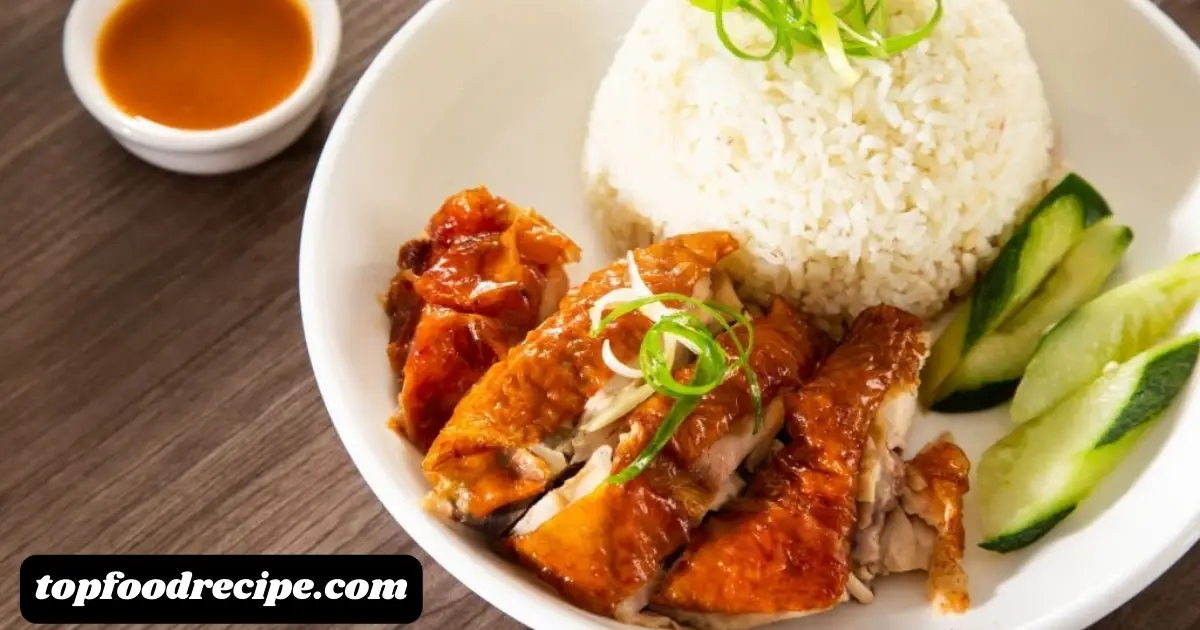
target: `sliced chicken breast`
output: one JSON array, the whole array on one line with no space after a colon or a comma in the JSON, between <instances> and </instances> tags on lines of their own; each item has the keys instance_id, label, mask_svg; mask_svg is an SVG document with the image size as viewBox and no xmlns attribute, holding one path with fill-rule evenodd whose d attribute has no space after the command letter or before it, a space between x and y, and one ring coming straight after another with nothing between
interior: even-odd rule
<instances>
[{"instance_id":1,"label":"sliced chicken breast","mask_svg":"<svg viewBox=\"0 0 1200 630\"><path fill-rule=\"evenodd\" d=\"M558 457L546 453L567 454L588 400L603 390L614 375L603 359L602 348L606 339L617 359L629 363L636 355L651 320L637 313L616 319L599 337L591 335L590 309L599 298L616 289L628 286L628 265L623 259L595 273L561 302L560 309L534 330L501 361L490 368L461 401L428 452L422 466L433 487L426 507L468 522L478 522L505 508L518 511L544 492L562 472ZM673 237L631 254L642 279L652 293L676 292L691 296L699 284L711 287L713 266L738 248L737 240L724 231Z\"/></svg>"},{"instance_id":2,"label":"sliced chicken breast","mask_svg":"<svg viewBox=\"0 0 1200 630\"><path fill-rule=\"evenodd\" d=\"M871 585L876 576L888 572L885 562L884 537L889 515L898 509L905 480L903 453L918 405L916 384L911 388L897 388L890 392L880 412L875 417L864 449L858 487L858 517L857 531L852 547L853 571L855 575L855 588L851 594L857 601L870 604L874 598Z\"/></svg>"},{"instance_id":3,"label":"sliced chicken breast","mask_svg":"<svg viewBox=\"0 0 1200 630\"><path fill-rule=\"evenodd\" d=\"M750 453L769 443L782 426L784 410L780 394L795 388L811 374L832 343L825 334L779 301L767 315L753 321L755 341L749 360L767 405L764 424L755 431L754 410L749 385L742 371L737 371L704 397L655 460L637 477L623 484L591 482L598 478L589 468L606 457L605 448L598 450L582 471L563 486L572 490L553 492L536 504L516 526L508 545L520 560L576 604L598 614L614 616L622 621L655 625L656 621L641 612L666 559L685 544L691 531L707 513L737 493L741 486L736 470ZM620 471L640 454L675 401L668 396L653 396L620 422L620 441L606 474ZM737 357L727 333L720 338L732 359ZM676 378L684 383L691 377L691 367L680 370ZM738 330L744 342L745 330Z\"/></svg>"},{"instance_id":4,"label":"sliced chicken breast","mask_svg":"<svg viewBox=\"0 0 1200 630\"><path fill-rule=\"evenodd\" d=\"M892 412L888 402L903 392L915 392L928 341L919 318L891 307L875 307L860 314L845 339L820 368L815 379L787 398L787 428L792 440L755 475L746 494L710 517L669 572L651 601L652 608L693 627L731 629L749 628L829 610L846 599L850 578L850 546L855 531L860 466L866 440L879 414Z\"/></svg>"}]
</instances>

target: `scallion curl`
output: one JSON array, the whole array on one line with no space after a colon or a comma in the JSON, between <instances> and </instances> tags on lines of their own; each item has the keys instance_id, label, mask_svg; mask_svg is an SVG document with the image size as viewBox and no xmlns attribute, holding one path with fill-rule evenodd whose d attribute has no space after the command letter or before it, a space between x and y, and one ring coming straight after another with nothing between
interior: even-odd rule
<instances>
[{"instance_id":1,"label":"scallion curl","mask_svg":"<svg viewBox=\"0 0 1200 630\"><path fill-rule=\"evenodd\" d=\"M618 318L633 312L650 303L679 302L702 311L715 319L729 335L738 354L738 360L733 367L744 369L755 412L754 425L755 433L760 428L763 417L762 396L757 378L749 364L749 356L754 344L754 329L748 318L743 314L721 303L703 300L677 293L662 293L629 301L618 305L593 328L591 334L596 337L610 324ZM741 325L746 331L746 342L742 343L735 331L735 325ZM730 318L736 323L730 324Z\"/></svg>"},{"instance_id":2,"label":"scallion curl","mask_svg":"<svg viewBox=\"0 0 1200 630\"><path fill-rule=\"evenodd\" d=\"M619 303L592 328L591 335L598 336L612 322L649 304L669 302L682 304L705 313L722 326L729 336L738 356L733 365L729 365L724 348L695 314L682 310L659 319L648 330L639 351L639 364L647 384L656 392L676 399L648 444L634 461L619 473L608 478L610 483L624 483L638 476L662 450L682 423L691 413L704 395L713 390L738 369L744 370L754 409L754 433L760 429L763 417L762 394L756 375L750 365L750 356L754 343L754 327L745 315L721 303L693 298L679 293L663 293ZM667 356L665 340L668 335L679 338L699 350L690 382L685 385L674 379L672 357ZM738 326L746 331L745 343L738 336Z\"/></svg>"},{"instance_id":3,"label":"scallion curl","mask_svg":"<svg viewBox=\"0 0 1200 630\"><path fill-rule=\"evenodd\" d=\"M726 378L727 364L724 350L700 320L689 312L679 312L663 318L648 330L640 347L639 360L645 381L656 392L673 397L688 396L703 396L720 384ZM692 383L685 385L678 382L673 375L672 357L667 357L664 342L665 335L672 335L686 340L701 351L697 355L696 374L713 375L702 379L693 378Z\"/></svg>"},{"instance_id":4,"label":"scallion curl","mask_svg":"<svg viewBox=\"0 0 1200 630\"><path fill-rule=\"evenodd\" d=\"M698 393L677 395L661 392L675 397L675 401L649 441L635 460L619 472L607 478L609 483L622 484L634 479L646 469L667 445L675 433L699 403L704 395L723 382L727 375L723 349L716 343L716 353L705 353L698 356L689 386L678 386ZM682 313L665 318L654 325L658 326L667 323L663 328L673 328L672 323L691 317L692 323L703 324L693 315ZM647 383L654 387L650 378L651 371L646 371ZM721 356L720 361L709 358L713 356ZM672 383L678 384L673 377L668 377ZM651 339L651 332L647 332L647 339ZM678 329L686 328L681 325ZM657 338L661 341L661 335Z\"/></svg>"},{"instance_id":5,"label":"scallion curl","mask_svg":"<svg viewBox=\"0 0 1200 630\"><path fill-rule=\"evenodd\" d=\"M910 33L889 35L889 18L885 0L875 0L868 5L868 0L849 0L835 11L830 0L690 0L694 6L713 13L718 38L729 51L743 60L765 61L783 53L785 63L791 60L796 46L823 51L838 74L848 82L855 82L860 75L850 64L849 57L886 58L911 48L930 36L942 18L943 12L942 0L936 0L934 12L926 23ZM727 30L725 13L732 10L741 10L762 24L772 34L773 40L769 49L761 54L753 54L734 43Z\"/></svg>"}]
</instances>

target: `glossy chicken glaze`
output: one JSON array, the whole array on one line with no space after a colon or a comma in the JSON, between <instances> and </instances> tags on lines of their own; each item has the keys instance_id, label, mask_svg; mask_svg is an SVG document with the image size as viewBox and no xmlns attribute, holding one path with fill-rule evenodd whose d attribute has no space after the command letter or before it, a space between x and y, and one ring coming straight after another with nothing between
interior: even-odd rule
<instances>
[{"instance_id":1,"label":"glossy chicken glaze","mask_svg":"<svg viewBox=\"0 0 1200 630\"><path fill-rule=\"evenodd\" d=\"M667 557L687 543L688 533L711 507L721 488L696 465L736 423L753 422L753 404L744 371L738 371L705 396L659 455L642 474L623 485L603 483L595 491L568 506L531 533L511 539L508 544L520 559L575 604L599 614L612 615L619 604L655 579ZM754 321L755 344L749 360L767 402L808 378L833 342L797 313L778 301L768 315ZM622 421L624 437L616 449L614 472L619 471L638 456L674 403L674 398L658 395L646 401ZM727 333L720 338L732 361L738 358ZM679 382L689 381L693 367L676 371ZM741 341L745 341L745 329L738 329Z\"/></svg>"},{"instance_id":2,"label":"glossy chicken glaze","mask_svg":"<svg viewBox=\"0 0 1200 630\"><path fill-rule=\"evenodd\" d=\"M921 450L906 466L906 494L905 509L918 515L938 532L928 564L927 596L941 612L962 613L970 609L970 600L967 584L967 577L962 565L965 541L963 518L963 496L969 489L969 478L970 463L964 452L953 442L947 433Z\"/></svg>"},{"instance_id":3,"label":"glossy chicken glaze","mask_svg":"<svg viewBox=\"0 0 1200 630\"><path fill-rule=\"evenodd\" d=\"M458 402L476 381L552 309L568 288L563 266L579 259L579 247L534 212L517 207L481 188L463 191L447 199L431 219L426 231L428 238L408 242L399 253L399 270L390 287L385 308L392 321L388 355L401 386L399 414L393 419L393 427L425 451L451 415Z\"/></svg>"},{"instance_id":4,"label":"glossy chicken glaze","mask_svg":"<svg viewBox=\"0 0 1200 630\"><path fill-rule=\"evenodd\" d=\"M501 362L492 367L458 405L451 418L432 445L422 465L433 487L431 502L449 502L457 518L482 519L501 508L540 495L556 474L547 462L528 450L561 433L572 430L586 403L613 375L602 359L601 347L607 337L619 359L628 360L635 356L650 321L640 315L621 317L599 337L591 336L589 310L594 301L612 290L627 285L627 263L620 261L596 272L564 299L558 311L536 329ZM699 281L707 281L715 264L738 248L736 239L724 231L674 237L632 253L643 279L653 293L678 292L690 295Z\"/></svg>"},{"instance_id":5,"label":"glossy chicken glaze","mask_svg":"<svg viewBox=\"0 0 1200 630\"><path fill-rule=\"evenodd\" d=\"M787 399L787 430L794 440L774 457L766 468L755 475L748 493L708 519L683 556L669 572L652 601L658 607L679 611L741 615L814 613L830 609L844 599L850 567L850 546L857 516L856 488L862 451L869 428L891 388L897 384L915 384L926 348L920 319L891 307L874 307L859 315L844 341L823 364L814 380Z\"/></svg>"}]
</instances>

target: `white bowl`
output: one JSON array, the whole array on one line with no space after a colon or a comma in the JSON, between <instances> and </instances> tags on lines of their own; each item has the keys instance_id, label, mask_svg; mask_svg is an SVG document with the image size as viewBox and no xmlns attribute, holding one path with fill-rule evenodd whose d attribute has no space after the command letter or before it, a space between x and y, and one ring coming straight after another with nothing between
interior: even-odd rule
<instances>
[{"instance_id":1,"label":"white bowl","mask_svg":"<svg viewBox=\"0 0 1200 630\"><path fill-rule=\"evenodd\" d=\"M180 130L126 114L109 99L100 82L96 70L96 50L98 37L110 14L124 0L75 0L64 26L63 47L64 64L70 84L84 106L113 136L122 146L140 158L158 167L182 173L206 175L224 173L251 167L273 157L295 142L312 123L319 114L338 55L342 30L341 16L336 0L301 0L309 14L314 45L312 63L306 76L294 92L269 111L236 125L214 130Z\"/></svg>"},{"instance_id":2,"label":"white bowl","mask_svg":"<svg viewBox=\"0 0 1200 630\"><path fill-rule=\"evenodd\" d=\"M339 435L367 482L412 538L453 575L487 600L526 625L544 629L619 627L617 623L581 612L538 583L533 576L490 553L473 533L429 517L417 505L426 488L417 451L390 433L385 423L395 404L393 379L385 356L388 323L376 300L394 271L397 247L418 232L446 195L484 182L497 193L536 208L577 239L585 250L585 269L605 263L595 232L584 215L579 161L591 95L639 5L640 0L433 0L389 43L366 73L336 123L317 170L305 217L300 257L300 286L305 335L319 386ZM1096 184L1137 235L1122 272L1126 276L1160 266L1200 247L1200 124L1200 54L1183 33L1146 0L1011 0L1042 70L1070 165ZM973 495L968 495L968 568L975 608L963 617L937 617L929 611L917 576L884 579L875 605L850 605L779 628L878 628L882 619L891 630L1081 628L1097 620L1150 583L1200 538L1200 495L1191 483L1200 475L1200 382L1198 377L1171 413L1157 424L1132 455L1065 524L1031 549L1003 557L980 550ZM974 459L1005 430L1004 413L969 418L929 417L918 422L913 447L941 430L951 428Z\"/></svg>"}]
</instances>

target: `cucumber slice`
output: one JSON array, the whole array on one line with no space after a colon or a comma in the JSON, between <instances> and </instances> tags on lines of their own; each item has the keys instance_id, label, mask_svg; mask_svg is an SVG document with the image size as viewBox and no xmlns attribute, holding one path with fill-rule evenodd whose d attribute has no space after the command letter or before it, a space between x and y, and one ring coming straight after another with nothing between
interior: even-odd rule
<instances>
[{"instance_id":1,"label":"cucumber slice","mask_svg":"<svg viewBox=\"0 0 1200 630\"><path fill-rule=\"evenodd\" d=\"M967 327L972 309L973 298L968 298L966 302L958 305L955 309L950 322L934 344L922 371L919 398L920 403L928 409L935 403L939 385L951 375L963 355Z\"/></svg>"},{"instance_id":2,"label":"cucumber slice","mask_svg":"<svg viewBox=\"0 0 1200 630\"><path fill-rule=\"evenodd\" d=\"M1163 344L1141 354L1104 375L1044 415L1021 426L987 450L979 463L978 482L985 549L1005 553L1030 545L1060 523L1125 456L1151 424L1168 407L1187 382L1194 369L1200 349L1200 334L1193 334Z\"/></svg>"},{"instance_id":3,"label":"cucumber slice","mask_svg":"<svg viewBox=\"0 0 1200 630\"><path fill-rule=\"evenodd\" d=\"M1124 361L1164 338L1200 298L1200 252L1167 267L1141 276L1104 294L1081 307L1058 324L1043 337L1013 398L1010 415L1015 422L1024 422L1040 415L1102 373L1107 363Z\"/></svg>"},{"instance_id":4,"label":"cucumber slice","mask_svg":"<svg viewBox=\"0 0 1200 630\"><path fill-rule=\"evenodd\" d=\"M969 351L985 336L1001 324L1028 300L1087 228L1111 214L1109 207L1096 190L1077 174L1069 174L1036 206L1003 247L996 259L979 280L961 313L956 313L955 321L936 343L922 377L922 400L928 405L965 353ZM965 317L966 321L958 322L959 317Z\"/></svg>"},{"instance_id":5,"label":"cucumber slice","mask_svg":"<svg viewBox=\"0 0 1200 630\"><path fill-rule=\"evenodd\" d=\"M969 349L1027 301L1087 227L1112 214L1100 194L1078 175L1070 174L1044 198L1006 244L996 260L984 275L974 293L974 304L966 333L965 346Z\"/></svg>"},{"instance_id":6,"label":"cucumber slice","mask_svg":"<svg viewBox=\"0 0 1200 630\"><path fill-rule=\"evenodd\" d=\"M931 409L941 412L959 412L976 411L996 406L1011 399L1043 333L1082 304L1096 297L1128 248L1133 237L1132 229L1105 219L1088 229L1027 303L968 352L940 388Z\"/></svg>"}]
</instances>

